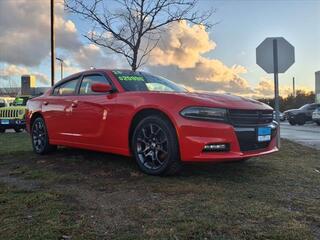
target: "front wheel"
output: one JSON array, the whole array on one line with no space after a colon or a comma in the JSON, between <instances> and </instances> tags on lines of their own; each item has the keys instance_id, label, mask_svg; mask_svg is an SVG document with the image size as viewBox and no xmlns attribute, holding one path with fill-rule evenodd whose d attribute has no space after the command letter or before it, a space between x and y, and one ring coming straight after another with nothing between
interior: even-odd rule
<instances>
[{"instance_id":1,"label":"front wheel","mask_svg":"<svg viewBox=\"0 0 320 240\"><path fill-rule=\"evenodd\" d=\"M318 121L316 122L319 127L320 125L320 121Z\"/></svg>"},{"instance_id":2,"label":"front wheel","mask_svg":"<svg viewBox=\"0 0 320 240\"><path fill-rule=\"evenodd\" d=\"M157 115L153 115L142 119L135 129L132 138L132 150L135 158L140 169L144 172L151 175L172 175L177 173L180 169L181 165L178 142L175 130L171 123L166 119Z\"/></svg>"},{"instance_id":3,"label":"front wheel","mask_svg":"<svg viewBox=\"0 0 320 240\"><path fill-rule=\"evenodd\" d=\"M41 117L39 117L35 119L32 125L31 132L32 141L33 151L38 154L45 154L50 152L56 149L56 146L49 144L49 140L47 131L44 119Z\"/></svg>"},{"instance_id":4,"label":"front wheel","mask_svg":"<svg viewBox=\"0 0 320 240\"><path fill-rule=\"evenodd\" d=\"M4 128L0 128L0 133L5 133L5 129Z\"/></svg>"},{"instance_id":5,"label":"front wheel","mask_svg":"<svg viewBox=\"0 0 320 240\"><path fill-rule=\"evenodd\" d=\"M289 120L289 122L288 120L289 124L293 126L297 124L296 123L294 120Z\"/></svg>"}]
</instances>

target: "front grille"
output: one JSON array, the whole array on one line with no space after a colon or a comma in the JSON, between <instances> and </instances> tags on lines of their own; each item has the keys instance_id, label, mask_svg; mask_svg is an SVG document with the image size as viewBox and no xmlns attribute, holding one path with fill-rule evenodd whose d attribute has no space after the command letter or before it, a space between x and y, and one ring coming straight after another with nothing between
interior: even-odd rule
<instances>
[{"instance_id":1,"label":"front grille","mask_svg":"<svg viewBox=\"0 0 320 240\"><path fill-rule=\"evenodd\" d=\"M252 151L266 148L268 147L270 142L258 142L257 139L257 132L255 131L245 131L237 132L236 130L236 133L240 147L240 150L245 152L246 151ZM274 135L274 133L271 134Z\"/></svg>"},{"instance_id":2,"label":"front grille","mask_svg":"<svg viewBox=\"0 0 320 240\"><path fill-rule=\"evenodd\" d=\"M19 110L7 109L3 109L5 110L0 110L0 118L18 118L19 112Z\"/></svg>"},{"instance_id":3,"label":"front grille","mask_svg":"<svg viewBox=\"0 0 320 240\"><path fill-rule=\"evenodd\" d=\"M273 111L271 110L246 110L230 109L229 112L229 119L232 124L236 126L246 125L265 124L271 123L273 120Z\"/></svg>"}]
</instances>

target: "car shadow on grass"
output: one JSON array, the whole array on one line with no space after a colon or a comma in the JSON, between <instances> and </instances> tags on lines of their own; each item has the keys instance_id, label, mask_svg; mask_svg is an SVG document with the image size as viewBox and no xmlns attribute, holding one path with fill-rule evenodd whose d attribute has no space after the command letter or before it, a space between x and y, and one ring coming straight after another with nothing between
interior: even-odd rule
<instances>
[{"instance_id":1,"label":"car shadow on grass","mask_svg":"<svg viewBox=\"0 0 320 240\"><path fill-rule=\"evenodd\" d=\"M47 161L47 164L54 170L61 173L76 172L89 176L104 177L126 178L135 177L150 177L140 171L134 159L130 157L91 151L87 150L67 148L59 148L58 151L46 156L40 156L37 161ZM257 159L251 159L247 161L240 162L218 163L193 163L184 164L179 174L172 176L165 176L169 178L185 179L192 178L201 178L210 179L216 181L223 181L225 180L237 182L249 182L258 177L264 175L272 174L273 165L259 158Z\"/></svg>"}]
</instances>

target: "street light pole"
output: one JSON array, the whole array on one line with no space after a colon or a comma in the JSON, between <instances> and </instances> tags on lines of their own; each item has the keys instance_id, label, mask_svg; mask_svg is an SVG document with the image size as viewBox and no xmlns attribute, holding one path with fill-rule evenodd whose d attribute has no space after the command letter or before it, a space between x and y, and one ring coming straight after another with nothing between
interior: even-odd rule
<instances>
[{"instance_id":1,"label":"street light pole","mask_svg":"<svg viewBox=\"0 0 320 240\"><path fill-rule=\"evenodd\" d=\"M54 0L50 0L50 11L51 29L50 33L51 33L50 39L51 45L51 86L55 85L54 84L55 78L55 40L54 23Z\"/></svg>"},{"instance_id":2,"label":"street light pole","mask_svg":"<svg viewBox=\"0 0 320 240\"><path fill-rule=\"evenodd\" d=\"M63 79L63 68L64 60L60 58L56 57L56 61L57 59L60 63L60 69L61 75L61 79Z\"/></svg>"}]
</instances>

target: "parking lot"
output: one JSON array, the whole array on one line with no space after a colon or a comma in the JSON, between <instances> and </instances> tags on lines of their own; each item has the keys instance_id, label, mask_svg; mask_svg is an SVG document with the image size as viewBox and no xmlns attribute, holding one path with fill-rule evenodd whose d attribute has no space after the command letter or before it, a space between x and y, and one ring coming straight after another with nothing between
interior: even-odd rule
<instances>
[{"instance_id":1,"label":"parking lot","mask_svg":"<svg viewBox=\"0 0 320 240\"><path fill-rule=\"evenodd\" d=\"M318 149L320 149L320 126L314 123L308 123L302 126L297 126L299 125L291 126L288 122L285 122L281 123L281 138L290 140L303 145L306 146Z\"/></svg>"}]
</instances>

